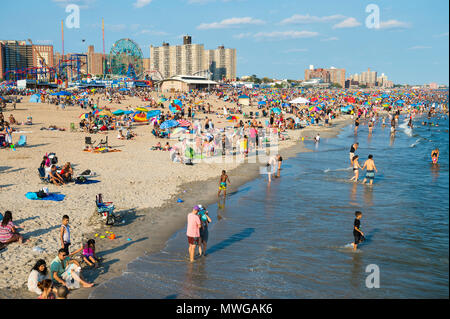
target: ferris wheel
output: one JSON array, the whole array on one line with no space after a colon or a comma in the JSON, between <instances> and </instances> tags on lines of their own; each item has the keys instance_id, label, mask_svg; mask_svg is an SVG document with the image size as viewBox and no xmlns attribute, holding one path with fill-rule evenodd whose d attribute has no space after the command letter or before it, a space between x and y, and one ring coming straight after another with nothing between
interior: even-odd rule
<instances>
[{"instance_id":1,"label":"ferris wheel","mask_svg":"<svg viewBox=\"0 0 450 319\"><path fill-rule=\"evenodd\" d=\"M143 70L143 54L140 48L133 40L125 38L117 41L113 46L110 52L110 60L109 73L115 75L124 76L132 78L136 78L136 75L142 74Z\"/></svg>"}]
</instances>

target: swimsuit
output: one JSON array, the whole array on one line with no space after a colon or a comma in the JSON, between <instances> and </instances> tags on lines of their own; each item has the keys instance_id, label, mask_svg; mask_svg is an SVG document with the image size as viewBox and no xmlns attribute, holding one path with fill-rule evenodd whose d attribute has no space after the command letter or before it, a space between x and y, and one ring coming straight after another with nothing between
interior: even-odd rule
<instances>
[{"instance_id":1,"label":"swimsuit","mask_svg":"<svg viewBox=\"0 0 450 319\"><path fill-rule=\"evenodd\" d=\"M369 179L373 180L374 178L374 170L367 170L366 173L366 178Z\"/></svg>"},{"instance_id":2,"label":"swimsuit","mask_svg":"<svg viewBox=\"0 0 450 319\"><path fill-rule=\"evenodd\" d=\"M226 190L227 189L227 185L226 182L221 182L219 188L219 190Z\"/></svg>"}]
</instances>

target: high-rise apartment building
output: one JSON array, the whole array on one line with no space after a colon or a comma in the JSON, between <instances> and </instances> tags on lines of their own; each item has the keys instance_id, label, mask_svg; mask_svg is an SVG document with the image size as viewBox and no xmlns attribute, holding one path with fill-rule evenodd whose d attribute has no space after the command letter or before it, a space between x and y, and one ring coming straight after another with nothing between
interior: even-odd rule
<instances>
[{"instance_id":1,"label":"high-rise apartment building","mask_svg":"<svg viewBox=\"0 0 450 319\"><path fill-rule=\"evenodd\" d=\"M344 69L331 68L326 70L330 73L330 81L333 85L333 83L339 84L343 89L345 86L345 76L346 70Z\"/></svg>"},{"instance_id":2,"label":"high-rise apartment building","mask_svg":"<svg viewBox=\"0 0 450 319\"><path fill-rule=\"evenodd\" d=\"M54 67L53 45L37 45L27 44L26 41L10 41L0 40L0 77L5 79L5 72L35 67L39 68L44 67Z\"/></svg>"},{"instance_id":3,"label":"high-rise apartment building","mask_svg":"<svg viewBox=\"0 0 450 319\"><path fill-rule=\"evenodd\" d=\"M212 78L217 80L228 79L232 79L236 78L236 49L226 49L222 46L215 50L205 50L203 44L192 44L192 38L186 35L183 39L183 45L171 46L167 43L163 43L161 47L156 47L150 46L150 69L159 71L165 79L177 75L193 75L209 69L212 74Z\"/></svg>"},{"instance_id":4,"label":"high-rise apartment building","mask_svg":"<svg viewBox=\"0 0 450 319\"><path fill-rule=\"evenodd\" d=\"M312 69L310 68L305 70L305 81L310 80L316 78L320 78L325 83L330 83L330 74L328 71L328 70L322 68Z\"/></svg>"},{"instance_id":5,"label":"high-rise apartment building","mask_svg":"<svg viewBox=\"0 0 450 319\"><path fill-rule=\"evenodd\" d=\"M87 57L88 55L88 63L87 70L88 74L95 75L103 75L104 73L104 63L105 59L103 55L103 53L95 53L94 47L95 46L91 45L88 48Z\"/></svg>"},{"instance_id":6,"label":"high-rise apartment building","mask_svg":"<svg viewBox=\"0 0 450 319\"><path fill-rule=\"evenodd\" d=\"M377 72L375 71L371 71L369 67L368 70L369 71L363 72L361 73L360 78L360 84L364 84L370 87L376 86L377 78Z\"/></svg>"}]
</instances>

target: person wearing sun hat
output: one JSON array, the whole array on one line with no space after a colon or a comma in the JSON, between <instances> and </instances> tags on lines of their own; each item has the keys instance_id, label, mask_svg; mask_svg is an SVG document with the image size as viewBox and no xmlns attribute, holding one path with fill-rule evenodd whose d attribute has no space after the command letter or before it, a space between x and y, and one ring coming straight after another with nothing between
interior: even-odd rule
<instances>
[{"instance_id":1,"label":"person wearing sun hat","mask_svg":"<svg viewBox=\"0 0 450 319\"><path fill-rule=\"evenodd\" d=\"M193 210L188 214L187 219L187 230L186 234L188 239L189 247L189 254L190 262L194 262L194 258L195 250L199 240L200 234L201 222L198 213L201 209L197 206L194 206Z\"/></svg>"}]
</instances>

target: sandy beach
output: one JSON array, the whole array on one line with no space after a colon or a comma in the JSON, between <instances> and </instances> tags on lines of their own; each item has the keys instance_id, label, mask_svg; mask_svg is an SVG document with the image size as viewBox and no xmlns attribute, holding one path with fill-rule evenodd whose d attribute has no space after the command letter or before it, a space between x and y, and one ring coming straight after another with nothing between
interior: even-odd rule
<instances>
[{"instance_id":1,"label":"sandy beach","mask_svg":"<svg viewBox=\"0 0 450 319\"><path fill-rule=\"evenodd\" d=\"M185 225L187 212L197 203L213 203L217 198L217 183L222 169L228 170L231 181L230 192L236 190L238 186L258 176L260 163L249 158L246 163L238 160L222 163L202 162L190 167L170 161L169 152L149 150L158 141L151 133L151 126L143 125L132 128L138 135L132 140L118 140L114 131L92 135L92 139L98 141L108 136L110 145L121 152L98 154L83 152L85 132L70 132L70 122L78 128L79 116L82 112L79 107L68 107L63 110L54 105L28 103L29 97L24 97L24 103L17 104L17 110L8 109L4 112L5 118L11 114L20 122L31 116L34 124L30 126L22 125L14 126L19 132L13 134L13 140L17 141L20 135L27 135L27 147L0 150L0 183L0 211L12 210L14 222L28 241L24 244L13 243L0 251L0 298L37 298L34 294L27 292L26 285L28 275L36 260L42 258L49 264L60 247L59 232L62 215L67 214L70 218L72 251L78 248L89 238L96 239L98 255L104 258L103 266L98 269L83 269L82 273L85 278L98 284L107 279L121 274L126 268L127 263L144 254L159 251L174 232ZM55 152L61 164L71 161L76 174L89 169L97 174L98 183L83 185L70 184L60 187L50 185L48 190L66 195L64 201L56 202L28 200L24 195L28 192L35 192L45 186L38 177L37 169L44 154ZM290 139L281 142L279 148L281 155L287 158L305 150L301 138L312 139L318 131L323 138L335 136L341 127L350 123L349 117L342 117L332 122L332 127L308 127L302 130L288 131ZM95 210L95 196L102 192L105 201L113 201L117 211L124 219L124 223L109 229L101 223ZM136 98L127 98L123 105L105 104L103 100L100 107L109 106L112 110L126 106L141 106L146 104ZM71 292L69 298L87 298L92 289L84 288ZM94 238L95 234L105 235L105 231L113 231L117 236L116 240ZM219 128L229 125L223 118L207 114ZM213 105L213 109L224 106L224 102L212 98L207 101ZM50 125L62 126L66 131L39 130ZM43 249L41 253L32 250L37 246ZM178 198L184 199L184 203L177 203Z\"/></svg>"}]
</instances>

